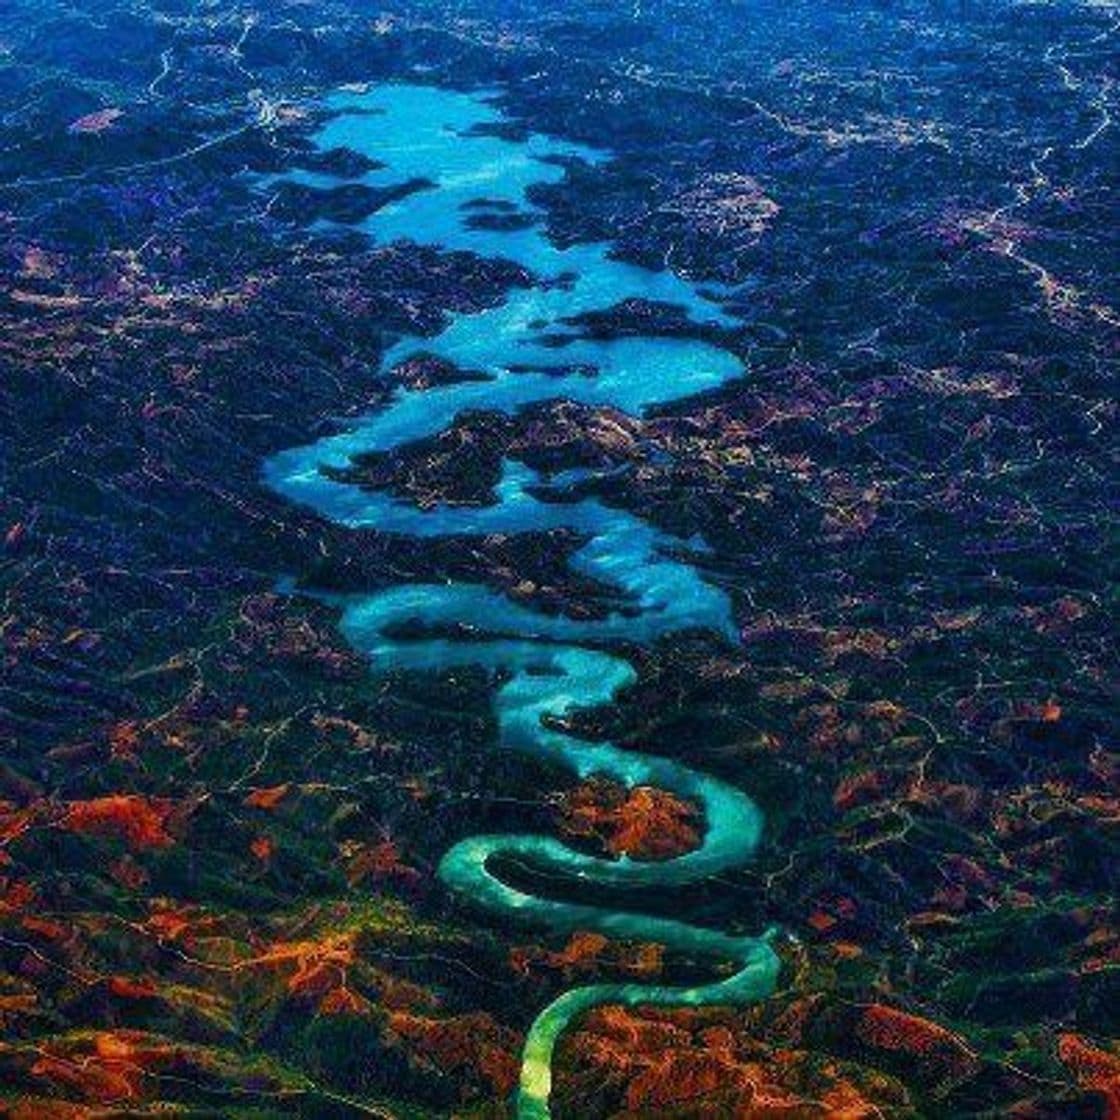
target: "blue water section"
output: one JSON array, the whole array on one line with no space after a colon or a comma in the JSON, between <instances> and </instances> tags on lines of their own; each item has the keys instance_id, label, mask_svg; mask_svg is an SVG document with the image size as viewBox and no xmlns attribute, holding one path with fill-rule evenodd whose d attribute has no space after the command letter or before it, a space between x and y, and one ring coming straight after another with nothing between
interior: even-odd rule
<instances>
[{"instance_id":1,"label":"blue water section","mask_svg":"<svg viewBox=\"0 0 1120 1120\"><path fill-rule=\"evenodd\" d=\"M501 747L547 760L576 774L662 788L699 804L705 816L704 839L694 851L663 863L601 858L571 849L552 836L496 834L463 839L444 855L438 873L449 888L503 920L524 921L557 933L591 928L615 937L660 942L673 951L724 958L735 969L721 980L687 987L628 984L591 985L568 992L539 1013L525 1043L517 1110L524 1119L548 1116L553 1049L572 1019L601 1003L688 1005L750 1002L771 994L779 963L767 940L605 906L596 887L671 890L745 863L758 847L763 818L741 789L673 761L581 739L556 729L556 717L615 700L636 679L633 667L611 648L624 643L646 644L674 631L703 627L737 640L728 598L703 580L687 558L702 542L674 539L625 511L565 494L571 475L542 477L519 462L506 460L493 502L485 507L439 506L429 509L328 476L364 454L392 450L447 429L468 408L514 413L533 402L561 398L638 413L741 377L744 368L734 354L703 341L674 337L588 338L570 324L573 317L635 299L672 304L697 324L734 325L715 288L705 291L669 272L654 272L615 259L605 243L556 247L544 233L543 216L527 197L532 186L560 182L572 161L599 162L605 154L552 137L515 134L488 97L410 84L339 92L327 100L332 116L313 138L319 150L345 148L378 162L375 170L348 179L298 170L282 178L322 190L360 181L378 189L424 184L369 216L360 227L376 243L404 241L518 263L534 278L530 287L512 289L500 304L476 313L449 316L433 338L403 337L383 358L386 368L418 354L433 354L485 378L414 391L399 389L383 408L312 444L280 452L265 464L266 481L279 493L342 525L416 537L463 536L567 528L587 539L571 560L572 568L616 590L626 606L594 621L539 613L479 584L411 584L342 599L342 631L378 673L481 665L500 677L494 700ZM492 870L496 856L587 886L587 903L559 901L514 888ZM457 626L467 628L471 640L438 636ZM518 216L518 222L478 221L479 215Z\"/></svg>"}]
</instances>

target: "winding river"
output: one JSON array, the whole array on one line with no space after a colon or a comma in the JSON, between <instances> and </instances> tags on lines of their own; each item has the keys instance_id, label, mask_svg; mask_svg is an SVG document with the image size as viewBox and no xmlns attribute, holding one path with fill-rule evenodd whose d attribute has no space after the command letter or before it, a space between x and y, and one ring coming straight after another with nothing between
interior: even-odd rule
<instances>
[{"instance_id":1,"label":"winding river","mask_svg":"<svg viewBox=\"0 0 1120 1120\"><path fill-rule=\"evenodd\" d=\"M524 1045L517 1114L525 1120L548 1116L552 1055L557 1039L576 1016L600 1004L741 1005L771 994L779 966L767 935L757 939L610 907L610 888L653 887L668 892L746 862L756 850L763 821L756 805L736 787L672 761L566 735L543 718L609 702L636 679L629 661L605 650L618 643L648 643L669 632L704 627L737 641L726 594L704 582L685 558L704 544L662 534L634 515L590 499L562 500L579 471L544 478L520 463L506 460L494 503L484 508L442 506L429 510L327 476L365 453L388 450L445 430L464 408L516 411L529 403L561 397L634 413L720 385L744 372L735 356L706 342L677 338L588 339L565 320L635 298L677 305L696 322L732 323L716 299L669 272L654 272L613 259L605 243L556 248L543 233L541 215L526 199L528 187L562 180L567 162L605 158L586 148L541 135L513 138L488 98L421 86L394 85L338 93L328 100L332 116L313 138L321 151L345 147L378 162L376 170L347 179L312 171L292 172L287 180L324 189L355 181L386 189L422 179L431 183L380 209L361 226L379 244L399 239L518 262L538 280L489 310L450 317L436 337L401 339L385 356L386 367L421 353L433 354L488 378L396 393L386 407L315 443L279 453L265 464L266 481L282 495L344 525L422 537L480 535L568 527L587 540L571 561L579 571L619 590L628 609L591 622L540 614L478 584L406 585L344 600L341 625L347 639L367 656L375 673L481 665L502 676L494 698L501 747L537 755L582 777L599 775L627 785L653 785L700 804L707 826L699 848L664 863L598 858L541 835L479 835L460 841L443 856L438 872L445 885L502 921L526 921L550 931L598 930L612 937L659 942L671 950L717 957L737 967L720 980L685 988L625 983L592 985L568 991L538 1014ZM586 904L532 895L505 882L489 866L495 856L512 857L536 869L586 885ZM434 635L460 623L490 637L455 641ZM410 622L434 636L394 637Z\"/></svg>"}]
</instances>

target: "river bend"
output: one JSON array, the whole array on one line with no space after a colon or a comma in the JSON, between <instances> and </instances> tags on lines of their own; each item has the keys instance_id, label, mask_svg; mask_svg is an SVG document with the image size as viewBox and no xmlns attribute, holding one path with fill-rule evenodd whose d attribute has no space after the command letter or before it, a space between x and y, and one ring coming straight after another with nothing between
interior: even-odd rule
<instances>
[{"instance_id":1,"label":"river bend","mask_svg":"<svg viewBox=\"0 0 1120 1120\"><path fill-rule=\"evenodd\" d=\"M779 963L767 940L604 906L610 888L645 887L669 892L743 864L754 855L763 822L752 799L730 784L674 761L564 734L543 718L610 702L636 679L631 663L609 649L620 642L646 644L670 632L701 627L737 640L727 596L704 581L686 559L703 542L681 541L595 499L554 501L574 476L541 477L521 463L506 460L494 502L487 507L439 506L430 510L338 479L356 456L393 449L447 429L462 410L477 408L513 413L532 402L561 398L638 413L741 377L741 361L723 349L696 339L654 337L588 338L570 325L570 318L635 299L676 305L697 323L733 324L717 298L667 271L655 272L614 259L605 243L554 247L526 193L531 186L562 180L569 160L600 161L605 154L543 135L515 136L487 98L422 86L393 85L339 92L327 100L332 116L313 138L319 150L346 148L377 161L377 169L348 179L300 169L283 178L326 190L352 181L392 189L421 179L431 184L384 206L360 225L375 242L406 241L517 262L537 280L486 311L450 316L434 338L403 337L384 357L385 368L424 352L487 378L396 393L387 405L328 437L275 455L265 465L266 480L277 492L342 525L416 537L459 536L569 528L587 541L572 558L573 568L619 591L628 608L594 621L541 614L477 584L405 585L345 599L341 629L377 673L481 665L502 677L494 701L501 748L539 756L578 775L662 788L700 805L707 825L699 848L669 861L596 858L544 835L483 834L460 841L443 856L438 873L448 887L503 922L523 921L557 933L591 928L613 937L660 942L671 950L730 961L736 969L719 980L690 987L620 983L573 988L539 1013L525 1042L518 1099L521 1120L548 1116L552 1054L558 1037L579 1014L604 1003L686 1005L741 1004L767 997L774 988ZM490 869L496 856L514 857L532 867L588 886L586 904L560 901L517 890ZM489 636L477 641L439 637L457 624Z\"/></svg>"}]
</instances>

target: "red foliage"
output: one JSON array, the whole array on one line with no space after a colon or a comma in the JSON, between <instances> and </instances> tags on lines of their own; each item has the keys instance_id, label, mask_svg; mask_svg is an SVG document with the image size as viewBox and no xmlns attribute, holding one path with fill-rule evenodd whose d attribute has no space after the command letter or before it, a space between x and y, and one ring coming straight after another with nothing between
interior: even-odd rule
<instances>
[{"instance_id":1,"label":"red foliage","mask_svg":"<svg viewBox=\"0 0 1120 1120\"><path fill-rule=\"evenodd\" d=\"M1115 1053L1103 1050L1092 1045L1079 1035L1071 1032L1060 1035L1058 1045L1058 1057L1072 1072L1082 1087L1099 1093L1103 1099L1106 1120L1120 1120L1120 1057Z\"/></svg>"},{"instance_id":2,"label":"red foliage","mask_svg":"<svg viewBox=\"0 0 1120 1120\"><path fill-rule=\"evenodd\" d=\"M394 1012L390 1017L390 1029L399 1039L407 1041L413 1050L425 1060L444 1072L467 1069L487 1080L497 1095L504 1096L511 1092L516 1082L518 1071L518 1039L513 1031L498 1024L490 1015L481 1012L445 1018L433 1018L405 1012Z\"/></svg>"},{"instance_id":3,"label":"red foliage","mask_svg":"<svg viewBox=\"0 0 1120 1120\"><path fill-rule=\"evenodd\" d=\"M346 877L353 887L368 879L377 881L389 879L403 885L413 885L421 880L420 871L402 861L399 850L393 841L386 839L374 844L366 844L358 842L348 842L342 846L342 854L346 861Z\"/></svg>"},{"instance_id":4,"label":"red foliage","mask_svg":"<svg viewBox=\"0 0 1120 1120\"><path fill-rule=\"evenodd\" d=\"M157 902L154 906L153 911L144 924L144 928L152 934L161 942L173 942L181 939L189 932L192 926L191 913L185 909L175 909L169 905Z\"/></svg>"},{"instance_id":5,"label":"red foliage","mask_svg":"<svg viewBox=\"0 0 1120 1120\"><path fill-rule=\"evenodd\" d=\"M31 914L23 917L20 923L23 929L50 941L64 941L70 936L72 931L64 925L38 915Z\"/></svg>"},{"instance_id":6,"label":"red foliage","mask_svg":"<svg viewBox=\"0 0 1120 1120\"><path fill-rule=\"evenodd\" d=\"M807 924L818 933L823 933L827 931L837 924L838 920L832 915L824 911L813 911L807 919Z\"/></svg>"},{"instance_id":7,"label":"red foliage","mask_svg":"<svg viewBox=\"0 0 1120 1120\"><path fill-rule=\"evenodd\" d=\"M44 1047L31 1069L32 1074L60 1086L90 1102L107 1103L139 1098L147 1075L178 1061L181 1055L178 1048L139 1031L116 1030L100 1032L79 1042L77 1050L72 1046Z\"/></svg>"},{"instance_id":8,"label":"red foliage","mask_svg":"<svg viewBox=\"0 0 1120 1120\"><path fill-rule=\"evenodd\" d=\"M843 779L837 786L833 796L834 806L843 812L876 800L884 793L885 787L884 776L877 770L862 770Z\"/></svg>"},{"instance_id":9,"label":"red foliage","mask_svg":"<svg viewBox=\"0 0 1120 1120\"><path fill-rule=\"evenodd\" d=\"M70 803L61 822L63 828L83 834L115 837L122 840L133 850L169 847L175 842L165 827L175 805L170 800L148 798L143 796L119 794Z\"/></svg>"},{"instance_id":10,"label":"red foliage","mask_svg":"<svg viewBox=\"0 0 1120 1120\"><path fill-rule=\"evenodd\" d=\"M0 801L0 845L7 845L21 836L39 820L44 817L43 805L39 803L22 808L9 801Z\"/></svg>"},{"instance_id":11,"label":"red foliage","mask_svg":"<svg viewBox=\"0 0 1120 1120\"><path fill-rule=\"evenodd\" d=\"M514 947L508 955L511 969L525 976L535 969L556 970L567 978L595 974L603 969L617 970L631 976L648 978L660 973L663 962L663 948L655 944L626 944L612 941L601 934L592 932L578 932L572 935L564 949L554 953L540 947Z\"/></svg>"},{"instance_id":12,"label":"red foliage","mask_svg":"<svg viewBox=\"0 0 1120 1120\"><path fill-rule=\"evenodd\" d=\"M40 1097L28 1097L24 1096L5 1106L4 1114L5 1120L89 1120L96 1114L88 1107L59 1100L53 1100Z\"/></svg>"},{"instance_id":13,"label":"red foliage","mask_svg":"<svg viewBox=\"0 0 1120 1120\"><path fill-rule=\"evenodd\" d=\"M356 959L354 934L336 934L313 940L274 943L262 954L243 963L240 967L261 967L286 973L286 986L289 994L302 1002L314 1004L319 1013L328 1015L351 1014L368 1014L372 1007L364 997L350 989L347 983L347 972Z\"/></svg>"},{"instance_id":14,"label":"red foliage","mask_svg":"<svg viewBox=\"0 0 1120 1120\"><path fill-rule=\"evenodd\" d=\"M128 890L137 891L146 885L149 880L149 875L144 869L130 857L126 855L109 866L109 873L115 881Z\"/></svg>"},{"instance_id":15,"label":"red foliage","mask_svg":"<svg viewBox=\"0 0 1120 1120\"><path fill-rule=\"evenodd\" d=\"M107 988L114 995L123 999L137 1000L151 998L157 995L157 989L151 981L143 979L139 980L124 976L112 976L107 982Z\"/></svg>"},{"instance_id":16,"label":"red foliage","mask_svg":"<svg viewBox=\"0 0 1120 1120\"><path fill-rule=\"evenodd\" d=\"M318 1010L320 1014L330 1016L337 1015L368 1016L372 1010L372 1006L368 1000L348 987L340 986L327 994L319 1003Z\"/></svg>"},{"instance_id":17,"label":"red foliage","mask_svg":"<svg viewBox=\"0 0 1120 1120\"><path fill-rule=\"evenodd\" d=\"M285 783L278 786L256 789L245 798L244 802L245 806L269 810L275 809L282 800L286 797L290 790L290 784Z\"/></svg>"},{"instance_id":18,"label":"red foliage","mask_svg":"<svg viewBox=\"0 0 1120 1120\"><path fill-rule=\"evenodd\" d=\"M107 733L111 757L115 759L133 759L140 749L140 729L135 721L121 721L111 726Z\"/></svg>"},{"instance_id":19,"label":"red foliage","mask_svg":"<svg viewBox=\"0 0 1120 1120\"><path fill-rule=\"evenodd\" d=\"M377 976L378 1002L380 1006L389 1010L403 1011L414 1010L421 1007L430 1008L435 1006L437 1001L431 992L420 985L385 972L379 972Z\"/></svg>"},{"instance_id":20,"label":"red foliage","mask_svg":"<svg viewBox=\"0 0 1120 1120\"><path fill-rule=\"evenodd\" d=\"M749 1118L832 1117L859 1120L883 1114L834 1068L824 1066L808 1051L771 1049L741 1032L738 1018L720 1012L664 1011L636 1012L617 1007L602 1007L591 1014L567 1044L574 1049L580 1064L592 1067L585 1080L598 1091L609 1084L622 1093L625 1106L618 1116L740 1117Z\"/></svg>"},{"instance_id":21,"label":"red foliage","mask_svg":"<svg viewBox=\"0 0 1120 1120\"><path fill-rule=\"evenodd\" d=\"M36 895L35 888L25 880L10 879L5 877L0 879L0 913L9 912L19 912L25 910L34 903Z\"/></svg>"},{"instance_id":22,"label":"red foliage","mask_svg":"<svg viewBox=\"0 0 1120 1120\"><path fill-rule=\"evenodd\" d=\"M931 1074L954 1077L966 1077L975 1072L979 1065L978 1059L961 1038L933 1021L881 1004L873 1004L865 1009L856 1026L856 1037L864 1044L874 1049L900 1054L919 1061Z\"/></svg>"},{"instance_id":23,"label":"red foliage","mask_svg":"<svg viewBox=\"0 0 1120 1120\"><path fill-rule=\"evenodd\" d=\"M682 1053L672 1052L664 1055L638 1075L629 1085L626 1098L628 1107L636 1111L660 1110L718 1092L722 1095L733 1091L738 1095L747 1089L738 1078L739 1065L731 1055L714 1051L691 1051Z\"/></svg>"},{"instance_id":24,"label":"red foliage","mask_svg":"<svg viewBox=\"0 0 1120 1120\"><path fill-rule=\"evenodd\" d=\"M592 779L565 793L559 802L560 827L570 835L597 839L609 853L647 860L671 859L698 847L700 842L699 811L695 806L661 790L646 786L626 789L616 783Z\"/></svg>"}]
</instances>

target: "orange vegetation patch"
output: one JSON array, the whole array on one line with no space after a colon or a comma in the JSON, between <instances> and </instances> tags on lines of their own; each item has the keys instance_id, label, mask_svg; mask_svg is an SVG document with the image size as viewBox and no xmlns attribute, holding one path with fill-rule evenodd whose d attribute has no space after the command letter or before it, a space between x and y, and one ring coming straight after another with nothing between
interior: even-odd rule
<instances>
[{"instance_id":1,"label":"orange vegetation patch","mask_svg":"<svg viewBox=\"0 0 1120 1120\"><path fill-rule=\"evenodd\" d=\"M861 770L842 779L834 790L833 803L837 809L844 812L877 800L884 794L887 784L883 774L876 770Z\"/></svg>"},{"instance_id":2,"label":"orange vegetation patch","mask_svg":"<svg viewBox=\"0 0 1120 1120\"><path fill-rule=\"evenodd\" d=\"M609 853L645 860L663 860L675 858L698 847L701 840L700 812L696 806L664 791L646 786L627 789L619 784L601 779L591 779L564 793L558 801L559 826L567 835L597 840Z\"/></svg>"},{"instance_id":3,"label":"orange vegetation patch","mask_svg":"<svg viewBox=\"0 0 1120 1120\"><path fill-rule=\"evenodd\" d=\"M713 1095L742 1097L748 1087L741 1075L743 1067L728 1052L712 1051L689 1051L684 1053L670 1052L654 1060L630 1083L626 1096L627 1106L633 1110L663 1109ZM749 1094L741 1105L750 1106Z\"/></svg>"},{"instance_id":4,"label":"orange vegetation patch","mask_svg":"<svg viewBox=\"0 0 1120 1120\"><path fill-rule=\"evenodd\" d=\"M1041 722L1048 723L1054 723L1059 721L1062 716L1062 708L1052 697L1039 707L1038 713L1038 717Z\"/></svg>"},{"instance_id":5,"label":"orange vegetation patch","mask_svg":"<svg viewBox=\"0 0 1120 1120\"><path fill-rule=\"evenodd\" d=\"M379 881L392 880L401 885L415 885L422 877L419 871L403 861L399 850L393 841L387 839L373 844L368 844L357 841L346 841L340 847L340 854L345 862L346 877L351 886L355 886L367 880Z\"/></svg>"},{"instance_id":6,"label":"orange vegetation patch","mask_svg":"<svg viewBox=\"0 0 1120 1120\"><path fill-rule=\"evenodd\" d=\"M630 976L648 978L660 974L663 962L663 947L655 944L629 944L612 941L599 933L585 931L573 934L564 949L554 953L540 946L513 947L509 955L510 967L525 976L536 970L559 971L566 979L594 974L603 969L622 972Z\"/></svg>"},{"instance_id":7,"label":"orange vegetation patch","mask_svg":"<svg viewBox=\"0 0 1120 1120\"><path fill-rule=\"evenodd\" d=\"M837 924L838 920L832 915L824 911L813 911L807 919L807 924L814 930L819 933L826 932Z\"/></svg>"},{"instance_id":8,"label":"orange vegetation patch","mask_svg":"<svg viewBox=\"0 0 1120 1120\"><path fill-rule=\"evenodd\" d=\"M62 827L82 834L114 837L122 840L133 850L168 847L175 843L166 826L174 808L174 803L166 799L155 799L137 795L110 795L85 801L74 801L69 804L61 822Z\"/></svg>"},{"instance_id":9,"label":"orange vegetation patch","mask_svg":"<svg viewBox=\"0 0 1120 1120\"><path fill-rule=\"evenodd\" d=\"M443 1018L434 1018L401 1011L392 1013L389 1020L389 1030L424 1062L445 1073L460 1070L469 1071L487 1081L495 1093L503 1097L512 1091L517 1079L519 1064L518 1055L520 1040L514 1031L497 1023L490 1015L482 1012Z\"/></svg>"},{"instance_id":10,"label":"orange vegetation patch","mask_svg":"<svg viewBox=\"0 0 1120 1120\"><path fill-rule=\"evenodd\" d=\"M25 880L2 877L0 881L0 914L11 913L19 913L32 905L36 898L35 888Z\"/></svg>"},{"instance_id":11,"label":"orange vegetation patch","mask_svg":"<svg viewBox=\"0 0 1120 1120\"><path fill-rule=\"evenodd\" d=\"M148 916L138 927L161 944L176 944L191 953L213 959L224 955L223 947L228 944L222 918L197 906L180 905L165 899L156 899L151 902Z\"/></svg>"},{"instance_id":12,"label":"orange vegetation patch","mask_svg":"<svg viewBox=\"0 0 1120 1120\"><path fill-rule=\"evenodd\" d=\"M139 753L141 746L141 735L139 725L134 721L122 721L112 725L106 733L111 757L115 759L133 759Z\"/></svg>"},{"instance_id":13,"label":"orange vegetation patch","mask_svg":"<svg viewBox=\"0 0 1120 1120\"><path fill-rule=\"evenodd\" d=\"M858 916L858 907L854 899L845 896L828 895L818 897L814 902L813 907L806 919L807 925L817 933L824 934L850 923Z\"/></svg>"},{"instance_id":14,"label":"orange vegetation patch","mask_svg":"<svg viewBox=\"0 0 1120 1120\"><path fill-rule=\"evenodd\" d=\"M25 990L0 992L0 1030L6 1031L28 1016L36 1014L39 1009L39 996L29 987Z\"/></svg>"},{"instance_id":15,"label":"orange vegetation patch","mask_svg":"<svg viewBox=\"0 0 1120 1120\"><path fill-rule=\"evenodd\" d=\"M1072 1032L1060 1035L1058 1045L1058 1058L1069 1068L1082 1088L1099 1093L1104 1102L1106 1120L1120 1120L1120 1055L1094 1046L1080 1036Z\"/></svg>"},{"instance_id":16,"label":"orange vegetation patch","mask_svg":"<svg viewBox=\"0 0 1120 1120\"><path fill-rule=\"evenodd\" d=\"M322 994L324 990L335 986L349 965L353 964L355 957L354 937L350 934L338 934L319 939L289 942L276 942L264 953L247 961L247 965L278 969L290 972L288 987L293 994Z\"/></svg>"},{"instance_id":17,"label":"orange vegetation patch","mask_svg":"<svg viewBox=\"0 0 1120 1120\"><path fill-rule=\"evenodd\" d=\"M90 1108L68 1102L39 1097L23 1096L9 1104L5 1104L3 1114L6 1120L90 1120L95 1114Z\"/></svg>"},{"instance_id":18,"label":"orange vegetation patch","mask_svg":"<svg viewBox=\"0 0 1120 1120\"><path fill-rule=\"evenodd\" d=\"M290 791L290 784L286 783L277 786L257 789L250 793L244 800L245 806L269 810L275 809Z\"/></svg>"},{"instance_id":19,"label":"orange vegetation patch","mask_svg":"<svg viewBox=\"0 0 1120 1120\"><path fill-rule=\"evenodd\" d=\"M78 1042L44 1046L30 1069L31 1074L89 1102L106 1103L135 1099L142 1095L142 1085L147 1076L182 1060L179 1047L163 1042L141 1031L117 1030L101 1032Z\"/></svg>"},{"instance_id":20,"label":"orange vegetation patch","mask_svg":"<svg viewBox=\"0 0 1120 1120\"><path fill-rule=\"evenodd\" d=\"M438 1000L432 992L418 984L377 969L373 970L376 980L378 1005L390 1011L412 1011L420 1008L431 1009L438 1005Z\"/></svg>"},{"instance_id":21,"label":"orange vegetation patch","mask_svg":"<svg viewBox=\"0 0 1120 1120\"><path fill-rule=\"evenodd\" d=\"M348 983L348 971L356 962L355 934L350 933L325 936L321 939L274 943L262 954L242 963L241 968L260 968L276 970L285 975L287 992L300 1001L313 1004L321 1015L349 1014L366 1015L372 1012L372 1006L366 998L351 989Z\"/></svg>"},{"instance_id":22,"label":"orange vegetation patch","mask_svg":"<svg viewBox=\"0 0 1120 1120\"><path fill-rule=\"evenodd\" d=\"M125 976L113 976L108 979L107 986L110 993L122 999L137 1000L154 998L158 993L156 986L149 979L136 979Z\"/></svg>"},{"instance_id":23,"label":"orange vegetation patch","mask_svg":"<svg viewBox=\"0 0 1120 1120\"><path fill-rule=\"evenodd\" d=\"M608 1087L623 1100L619 1117L645 1117L654 1115L771 1118L837 1118L865 1120L883 1112L835 1067L822 1069L807 1051L770 1049L738 1031L739 1020L731 1013L677 1011L637 1012L613 1006L597 1009L564 1045L576 1056L575 1088L583 1083L597 1091Z\"/></svg>"},{"instance_id":24,"label":"orange vegetation patch","mask_svg":"<svg viewBox=\"0 0 1120 1120\"><path fill-rule=\"evenodd\" d=\"M73 931L68 927L50 919L34 914L24 915L20 923L23 929L50 941L62 942L71 937Z\"/></svg>"},{"instance_id":25,"label":"orange vegetation patch","mask_svg":"<svg viewBox=\"0 0 1120 1120\"><path fill-rule=\"evenodd\" d=\"M109 866L109 873L114 880L123 887L131 891L138 891L148 883L149 879L148 872L130 857L126 855Z\"/></svg>"},{"instance_id":26,"label":"orange vegetation patch","mask_svg":"<svg viewBox=\"0 0 1120 1120\"><path fill-rule=\"evenodd\" d=\"M373 1009L370 1001L351 989L344 986L340 986L327 994L320 1002L318 1009L320 1014L330 1016L338 1015L367 1016L371 1014Z\"/></svg>"},{"instance_id":27,"label":"orange vegetation patch","mask_svg":"<svg viewBox=\"0 0 1120 1120\"><path fill-rule=\"evenodd\" d=\"M919 1062L929 1075L939 1077L965 1078L976 1073L980 1065L979 1060L962 1039L937 1023L882 1004L873 1004L866 1008L856 1025L856 1037L865 1045L876 1050L896 1053Z\"/></svg>"},{"instance_id":28,"label":"orange vegetation patch","mask_svg":"<svg viewBox=\"0 0 1120 1120\"><path fill-rule=\"evenodd\" d=\"M176 941L191 928L191 916L187 910L178 910L171 906L156 902L152 913L143 926L161 941Z\"/></svg>"},{"instance_id":29,"label":"orange vegetation patch","mask_svg":"<svg viewBox=\"0 0 1120 1120\"><path fill-rule=\"evenodd\" d=\"M21 807L10 801L0 801L0 846L6 845L18 839L32 827L44 818L44 808L42 803L36 803L26 807Z\"/></svg>"}]
</instances>

